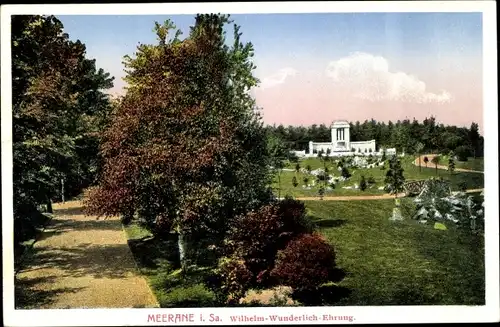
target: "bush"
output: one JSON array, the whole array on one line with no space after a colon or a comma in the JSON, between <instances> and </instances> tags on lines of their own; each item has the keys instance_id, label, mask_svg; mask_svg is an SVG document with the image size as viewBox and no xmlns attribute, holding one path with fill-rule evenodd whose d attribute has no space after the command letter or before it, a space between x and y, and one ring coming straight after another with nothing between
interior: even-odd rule
<instances>
[{"instance_id":1,"label":"bush","mask_svg":"<svg viewBox=\"0 0 500 327\"><path fill-rule=\"evenodd\" d=\"M301 235L291 240L285 248L278 253L275 266L270 275L281 285L289 286L298 291L305 290L312 290L329 281L333 274L335 266L335 255L333 247L318 233Z\"/></svg>"},{"instance_id":2,"label":"bush","mask_svg":"<svg viewBox=\"0 0 500 327\"><path fill-rule=\"evenodd\" d=\"M361 191L365 191L367 187L367 183L364 176L362 174L361 178L359 188L360 186Z\"/></svg>"},{"instance_id":3,"label":"bush","mask_svg":"<svg viewBox=\"0 0 500 327\"><path fill-rule=\"evenodd\" d=\"M466 146L460 146L455 149L455 153L459 161L467 161L468 159L468 157L472 156L472 152L470 148Z\"/></svg>"},{"instance_id":4,"label":"bush","mask_svg":"<svg viewBox=\"0 0 500 327\"><path fill-rule=\"evenodd\" d=\"M351 177L351 173L349 171L346 167L342 167L341 173L342 177L343 177L347 179L347 178Z\"/></svg>"},{"instance_id":5,"label":"bush","mask_svg":"<svg viewBox=\"0 0 500 327\"><path fill-rule=\"evenodd\" d=\"M286 198L285 200L264 206L257 210L235 219L228 233L225 251L228 256L234 256L242 258L245 262L246 266L252 273L255 278L253 282L265 284L267 277L267 270L273 266L276 254L279 250L284 248L290 239L300 234L310 232L312 229L310 222L306 219L304 203L292 199Z\"/></svg>"},{"instance_id":6,"label":"bush","mask_svg":"<svg viewBox=\"0 0 500 327\"><path fill-rule=\"evenodd\" d=\"M220 259L218 267L215 273L207 282L208 287L213 290L219 303L228 305L237 304L240 298L244 297L246 292L250 287L254 276L251 271L247 268L244 260L237 257L232 257L230 258L226 257Z\"/></svg>"}]
</instances>

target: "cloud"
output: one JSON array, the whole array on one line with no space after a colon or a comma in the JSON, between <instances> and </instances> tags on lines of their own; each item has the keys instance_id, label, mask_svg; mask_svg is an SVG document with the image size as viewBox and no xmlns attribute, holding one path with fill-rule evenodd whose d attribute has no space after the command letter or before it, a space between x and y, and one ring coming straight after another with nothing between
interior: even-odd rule
<instances>
[{"instance_id":1,"label":"cloud","mask_svg":"<svg viewBox=\"0 0 500 327\"><path fill-rule=\"evenodd\" d=\"M426 84L416 77L403 72L389 72L389 62L384 58L379 56L374 56L370 54L357 52L351 55L329 63L326 72L327 76L333 79L334 83L344 91L354 95L355 97L372 101L378 101L387 100L418 103L443 103L450 102L452 98L451 94L444 90L439 93L434 93L426 91Z\"/></svg>"},{"instance_id":2,"label":"cloud","mask_svg":"<svg viewBox=\"0 0 500 327\"><path fill-rule=\"evenodd\" d=\"M288 67L280 70L276 73L272 75L265 77L261 80L260 87L261 89L270 88L280 84L284 83L286 79L290 76L294 76L298 73L297 72L294 68Z\"/></svg>"}]
</instances>

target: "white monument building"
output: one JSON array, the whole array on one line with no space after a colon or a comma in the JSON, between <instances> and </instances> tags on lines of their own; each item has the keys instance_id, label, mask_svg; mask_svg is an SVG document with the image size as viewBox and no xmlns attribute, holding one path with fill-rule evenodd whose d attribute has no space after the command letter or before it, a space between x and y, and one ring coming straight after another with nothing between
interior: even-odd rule
<instances>
[{"instance_id":1,"label":"white monument building","mask_svg":"<svg viewBox=\"0 0 500 327\"><path fill-rule=\"evenodd\" d=\"M382 155L382 150L378 154L376 151L376 144L375 140L363 141L358 141L354 142L350 140L350 126L348 122L343 120L335 121L331 126L331 142L316 142L310 141L308 154L304 155L315 157L319 151L323 150L324 154L329 152L330 156L361 155ZM391 155L396 153L395 149L385 149L386 155Z\"/></svg>"}]
</instances>

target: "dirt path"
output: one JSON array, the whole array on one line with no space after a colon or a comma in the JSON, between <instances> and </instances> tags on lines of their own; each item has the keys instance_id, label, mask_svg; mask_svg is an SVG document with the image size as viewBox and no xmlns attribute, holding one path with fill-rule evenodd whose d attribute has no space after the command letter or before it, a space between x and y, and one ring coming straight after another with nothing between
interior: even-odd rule
<instances>
[{"instance_id":1,"label":"dirt path","mask_svg":"<svg viewBox=\"0 0 500 327\"><path fill-rule=\"evenodd\" d=\"M28 262L18 274L18 283L22 292L22 304L27 308L47 309L70 308L113 308L158 307L157 302L144 278L139 276L119 218L112 218L105 220L96 220L96 216L84 216L81 201L72 201L54 205L54 217L38 242L36 242Z\"/></svg>"},{"instance_id":2,"label":"dirt path","mask_svg":"<svg viewBox=\"0 0 500 327\"><path fill-rule=\"evenodd\" d=\"M429 161L427 165L428 168L433 168L437 167L430 161L437 155L433 154L425 154L427 155L422 155L420 156L421 164L425 168L424 157L427 157ZM484 173L483 171L479 171L466 169L462 168L455 168L455 172L463 172L480 173ZM444 165L438 165L437 168L440 169L444 170L448 170L448 167ZM418 157L414 160L413 164L417 166L419 165L419 161Z\"/></svg>"}]
</instances>

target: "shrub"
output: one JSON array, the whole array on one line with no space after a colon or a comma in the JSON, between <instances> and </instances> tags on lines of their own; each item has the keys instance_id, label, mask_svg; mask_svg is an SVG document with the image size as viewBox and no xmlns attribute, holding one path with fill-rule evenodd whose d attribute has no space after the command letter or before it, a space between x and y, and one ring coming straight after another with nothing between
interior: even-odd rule
<instances>
[{"instance_id":1,"label":"shrub","mask_svg":"<svg viewBox=\"0 0 500 327\"><path fill-rule=\"evenodd\" d=\"M461 181L458 185L460 191L465 192L467 189L467 182L465 181Z\"/></svg>"},{"instance_id":2,"label":"shrub","mask_svg":"<svg viewBox=\"0 0 500 327\"><path fill-rule=\"evenodd\" d=\"M472 152L470 148L466 146L460 146L455 149L455 153L459 161L467 161L468 159L472 154Z\"/></svg>"},{"instance_id":3,"label":"shrub","mask_svg":"<svg viewBox=\"0 0 500 327\"><path fill-rule=\"evenodd\" d=\"M234 220L229 230L226 245L226 254L230 256L234 255L242 258L245 262L246 266L252 273L255 278L254 282L265 285L268 274L268 269L273 266L276 254L279 250L284 248L290 239L300 234L312 231L311 223L306 219L304 203L293 199L285 198L285 200L268 205L262 207L258 210L250 212Z\"/></svg>"},{"instance_id":4,"label":"shrub","mask_svg":"<svg viewBox=\"0 0 500 327\"><path fill-rule=\"evenodd\" d=\"M318 194L321 200L322 198L323 200L323 198L325 191L324 187L322 185L318 190Z\"/></svg>"},{"instance_id":5,"label":"shrub","mask_svg":"<svg viewBox=\"0 0 500 327\"><path fill-rule=\"evenodd\" d=\"M351 174L347 168L346 167L342 167L341 174L343 177L347 179L348 178L352 175Z\"/></svg>"},{"instance_id":6,"label":"shrub","mask_svg":"<svg viewBox=\"0 0 500 327\"><path fill-rule=\"evenodd\" d=\"M293 176L292 180L292 184L295 188L296 186L297 188L298 184L297 180L295 176Z\"/></svg>"},{"instance_id":7,"label":"shrub","mask_svg":"<svg viewBox=\"0 0 500 327\"><path fill-rule=\"evenodd\" d=\"M245 296L246 291L250 288L253 277L254 277L251 271L247 268L244 260L237 257L225 257L220 259L219 263L214 275L207 281L207 286L213 290L219 303L229 305L238 303L239 299Z\"/></svg>"},{"instance_id":8,"label":"shrub","mask_svg":"<svg viewBox=\"0 0 500 327\"><path fill-rule=\"evenodd\" d=\"M367 187L367 183L364 176L362 174L360 182L360 186L359 186L362 191L365 191Z\"/></svg>"},{"instance_id":9,"label":"shrub","mask_svg":"<svg viewBox=\"0 0 500 327\"><path fill-rule=\"evenodd\" d=\"M476 233L484 230L484 213L482 201L474 202L473 198L465 193L451 194L449 187L444 183L440 183L436 182L428 184L426 188L414 201L416 205L414 218L424 222L452 222L458 226L473 233Z\"/></svg>"},{"instance_id":10,"label":"shrub","mask_svg":"<svg viewBox=\"0 0 500 327\"><path fill-rule=\"evenodd\" d=\"M279 284L292 287L295 290L312 290L329 281L333 273L335 266L335 255L333 247L318 233L301 235L291 240L285 248L278 253L275 266L271 272L271 276L276 279Z\"/></svg>"}]
</instances>

